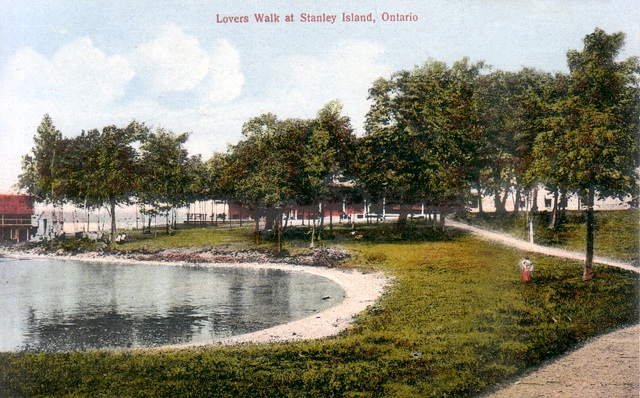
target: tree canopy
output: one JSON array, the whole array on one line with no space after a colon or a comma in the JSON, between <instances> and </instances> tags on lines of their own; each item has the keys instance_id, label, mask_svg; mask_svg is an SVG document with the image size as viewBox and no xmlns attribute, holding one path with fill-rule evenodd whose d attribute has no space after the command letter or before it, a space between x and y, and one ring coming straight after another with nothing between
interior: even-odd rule
<instances>
[{"instance_id":1,"label":"tree canopy","mask_svg":"<svg viewBox=\"0 0 640 398\"><path fill-rule=\"evenodd\" d=\"M403 204L425 201L431 204L458 204L472 175L472 169L475 163L475 148L480 137L475 106L473 97L475 80L483 67L482 63L470 64L466 58L449 68L444 63L432 61L412 71L399 71L389 79L378 79L369 92L373 104L367 116L366 135L360 140L357 157L358 181L365 192L375 201L383 196Z\"/></svg>"}]
</instances>

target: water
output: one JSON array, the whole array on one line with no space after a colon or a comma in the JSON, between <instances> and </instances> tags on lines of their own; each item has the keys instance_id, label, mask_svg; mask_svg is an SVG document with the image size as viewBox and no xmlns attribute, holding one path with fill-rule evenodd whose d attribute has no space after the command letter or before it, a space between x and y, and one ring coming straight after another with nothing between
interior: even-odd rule
<instances>
[{"instance_id":1,"label":"water","mask_svg":"<svg viewBox=\"0 0 640 398\"><path fill-rule=\"evenodd\" d=\"M341 287L328 279L306 273L267 269L233 268L189 268L166 266L91 263L53 260L0 260L0 351L68 351L107 348L152 347L175 344L208 342L259 330L308 316L342 302L344 292Z\"/></svg>"}]
</instances>

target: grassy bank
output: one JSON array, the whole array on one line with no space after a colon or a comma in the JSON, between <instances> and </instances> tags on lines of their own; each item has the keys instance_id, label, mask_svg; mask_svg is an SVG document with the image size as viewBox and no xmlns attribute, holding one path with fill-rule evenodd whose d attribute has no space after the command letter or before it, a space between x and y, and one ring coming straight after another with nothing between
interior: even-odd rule
<instances>
[{"instance_id":1,"label":"grassy bank","mask_svg":"<svg viewBox=\"0 0 640 398\"><path fill-rule=\"evenodd\" d=\"M596 224L594 249L597 256L620 260L640 265L640 210L636 209L615 211L595 211L595 218ZM564 220L555 229L549 227L552 216L550 212L539 212L534 219L534 239L536 243L544 245L553 246L575 251L585 251L586 226L583 212L573 211L568 211ZM522 213L517 214L509 213L504 214L488 213L481 214L475 213L467 213L459 216L461 220L476 225L493 230L505 232L522 239L528 239L528 228L526 214Z\"/></svg>"},{"instance_id":2,"label":"grassy bank","mask_svg":"<svg viewBox=\"0 0 640 398\"><path fill-rule=\"evenodd\" d=\"M391 226L361 226L354 235L346 228L336 228L333 240L323 239L323 244L339 244L353 252L352 265L370 269L379 269L395 277L395 283L382 299L358 318L350 330L335 338L307 342L190 349L171 351L139 351L68 353L0 353L0 396L111 396L320 397L376 397L473 396L592 337L615 328L638 321L638 275L610 268L597 268L597 279L591 283L582 283L579 263L534 255L530 256L536 264L533 283L521 284L517 261L524 253L484 242L459 232L449 231L443 235L426 226L412 224L404 233ZM188 234L232 234L237 239L250 239L250 230L212 230L184 231L162 238L166 245L179 245ZM290 230L286 247L293 252L308 245L306 232ZM273 244L267 240L264 249Z\"/></svg>"}]
</instances>

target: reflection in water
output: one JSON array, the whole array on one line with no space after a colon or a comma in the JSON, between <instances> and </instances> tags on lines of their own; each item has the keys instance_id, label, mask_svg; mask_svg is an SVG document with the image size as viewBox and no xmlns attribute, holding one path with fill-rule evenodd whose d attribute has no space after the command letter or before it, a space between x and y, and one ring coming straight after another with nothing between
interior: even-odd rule
<instances>
[{"instance_id":1,"label":"reflection in water","mask_svg":"<svg viewBox=\"0 0 640 398\"><path fill-rule=\"evenodd\" d=\"M338 285L324 278L300 272L242 268L190 268L159 266L90 263L52 260L22 261L0 261L0 300L4 307L0 315L0 351L25 350L64 351L105 348L152 347L170 344L197 343L211 341L262 329L304 317L339 303L344 293ZM332 300L322 300L329 295Z\"/></svg>"}]
</instances>

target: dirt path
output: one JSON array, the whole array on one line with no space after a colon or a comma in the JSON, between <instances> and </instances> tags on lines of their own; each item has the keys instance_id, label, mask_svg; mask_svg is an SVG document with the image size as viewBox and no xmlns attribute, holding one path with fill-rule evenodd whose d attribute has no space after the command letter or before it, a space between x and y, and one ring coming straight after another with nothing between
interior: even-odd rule
<instances>
[{"instance_id":1,"label":"dirt path","mask_svg":"<svg viewBox=\"0 0 640 398\"><path fill-rule=\"evenodd\" d=\"M580 252L576 252L533 244L523 240L515 238L509 235L491 231L476 227L466 224L447 219L446 224L453 227L463 229L471 232L474 234L486 239L531 252L539 253L558 257L582 261L585 259L585 254ZM595 256L593 262L629 270L640 274L640 268L628 263Z\"/></svg>"},{"instance_id":2,"label":"dirt path","mask_svg":"<svg viewBox=\"0 0 640 398\"><path fill-rule=\"evenodd\" d=\"M558 359L546 364L521 378L516 382L485 397L497 398L530 397L622 398L640 397L640 325L635 325L600 337Z\"/></svg>"},{"instance_id":3,"label":"dirt path","mask_svg":"<svg viewBox=\"0 0 640 398\"><path fill-rule=\"evenodd\" d=\"M634 325L597 338L568 354L545 364L515 382L483 397L499 398L562 397L591 398L602 397L615 398L640 397L640 325ZM447 225L467 230L483 238L532 252L578 260L584 260L584 254L532 244L509 236L460 223L447 219ZM595 257L594 262L625 269L640 273L640 268L622 262Z\"/></svg>"}]
</instances>

